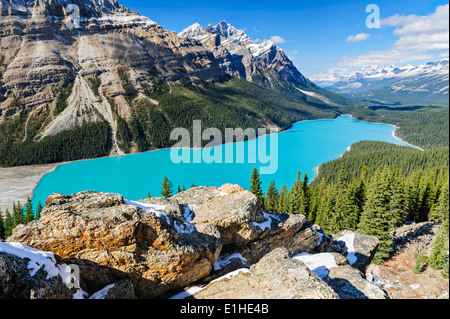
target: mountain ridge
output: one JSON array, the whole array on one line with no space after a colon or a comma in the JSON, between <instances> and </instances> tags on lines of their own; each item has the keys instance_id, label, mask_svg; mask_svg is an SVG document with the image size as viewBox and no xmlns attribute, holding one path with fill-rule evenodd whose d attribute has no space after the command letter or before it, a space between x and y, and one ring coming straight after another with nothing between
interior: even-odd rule
<instances>
[{"instance_id":1,"label":"mountain ridge","mask_svg":"<svg viewBox=\"0 0 450 319\"><path fill-rule=\"evenodd\" d=\"M434 62L430 62L418 65L411 65L397 66L393 65L387 66L371 66L360 69L342 73L337 72L324 74L313 77L314 81L325 88L357 99L370 100L381 102L406 104L411 103L419 103L423 102L444 104L448 105L449 83L449 58Z\"/></svg>"}]
</instances>

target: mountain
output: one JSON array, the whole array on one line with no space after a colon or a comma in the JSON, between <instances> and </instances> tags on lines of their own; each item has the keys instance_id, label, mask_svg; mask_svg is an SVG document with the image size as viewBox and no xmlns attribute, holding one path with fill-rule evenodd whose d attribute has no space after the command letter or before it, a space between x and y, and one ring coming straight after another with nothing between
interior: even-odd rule
<instances>
[{"instance_id":1,"label":"mountain","mask_svg":"<svg viewBox=\"0 0 450 319\"><path fill-rule=\"evenodd\" d=\"M223 21L216 25L209 25L205 28L196 23L179 33L180 37L193 40L193 43L201 44L213 53L223 71L233 77L241 78L264 87L275 89L281 92L293 94L308 101L329 104L349 104L353 102L343 99L342 97L322 89L301 74L285 52L270 40L263 43L254 43L245 32L236 28L225 21Z\"/></svg>"},{"instance_id":2,"label":"mountain","mask_svg":"<svg viewBox=\"0 0 450 319\"><path fill-rule=\"evenodd\" d=\"M60 161L137 152L173 146L169 134L176 126L191 129L193 119L201 119L210 127L276 127L286 130L293 122L305 119L332 118L339 114L334 105L348 103L349 99L319 88L301 74L283 51L270 42L255 44L241 31L224 22L204 28L197 24L178 35L168 31L152 20L126 8L114 0L0 0L0 159L0 165L19 165Z\"/></svg>"},{"instance_id":3,"label":"mountain","mask_svg":"<svg viewBox=\"0 0 450 319\"><path fill-rule=\"evenodd\" d=\"M438 62L431 62L420 65L390 66L384 67L374 66L363 68L359 70L342 73L325 74L313 78L318 85L335 92L344 94L350 97L380 103L404 104L429 103L449 104L449 59L444 59Z\"/></svg>"}]
</instances>

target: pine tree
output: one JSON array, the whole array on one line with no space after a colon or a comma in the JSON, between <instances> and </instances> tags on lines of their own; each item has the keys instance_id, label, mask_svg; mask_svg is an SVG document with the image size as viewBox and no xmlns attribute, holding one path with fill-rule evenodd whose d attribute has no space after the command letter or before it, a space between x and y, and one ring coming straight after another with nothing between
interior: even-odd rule
<instances>
[{"instance_id":1,"label":"pine tree","mask_svg":"<svg viewBox=\"0 0 450 319\"><path fill-rule=\"evenodd\" d=\"M7 209L5 213L5 219L4 223L5 227L5 239L11 236L12 234L13 226L13 222L12 217L8 209Z\"/></svg>"},{"instance_id":2,"label":"pine tree","mask_svg":"<svg viewBox=\"0 0 450 319\"><path fill-rule=\"evenodd\" d=\"M303 191L303 182L301 179L301 174L302 173L298 172L296 181L295 182L289 193L288 198L288 210L289 214L301 214L305 215L305 210L303 204L304 204L303 197L304 196Z\"/></svg>"},{"instance_id":3,"label":"pine tree","mask_svg":"<svg viewBox=\"0 0 450 319\"><path fill-rule=\"evenodd\" d=\"M367 199L358 229L358 231L364 234L377 237L380 241L380 245L374 258L374 263L380 263L389 257L392 251L393 242L390 233L391 220L390 211L390 190L389 181L386 170L383 171L377 170L373 178L367 195Z\"/></svg>"},{"instance_id":4,"label":"pine tree","mask_svg":"<svg viewBox=\"0 0 450 319\"><path fill-rule=\"evenodd\" d=\"M419 222L423 222L428 221L431 209L435 202L435 189L433 181L429 178L423 188L420 196L421 196L420 204L417 217L417 221Z\"/></svg>"},{"instance_id":5,"label":"pine tree","mask_svg":"<svg viewBox=\"0 0 450 319\"><path fill-rule=\"evenodd\" d=\"M265 206L267 210L267 212L272 213L276 213L278 209L279 203L279 194L274 180L272 180L268 189L267 194L265 201Z\"/></svg>"},{"instance_id":6,"label":"pine tree","mask_svg":"<svg viewBox=\"0 0 450 319\"><path fill-rule=\"evenodd\" d=\"M431 214L430 213L430 218L436 220L440 220L442 221L446 219L448 220L449 210L449 185L450 184L446 183L441 192L437 203L433 208Z\"/></svg>"},{"instance_id":7,"label":"pine tree","mask_svg":"<svg viewBox=\"0 0 450 319\"><path fill-rule=\"evenodd\" d=\"M288 185L284 184L280 192L280 194L278 206L278 212L281 213L286 213L288 210L288 193L287 186Z\"/></svg>"},{"instance_id":8,"label":"pine tree","mask_svg":"<svg viewBox=\"0 0 450 319\"><path fill-rule=\"evenodd\" d=\"M6 233L5 230L5 226L3 217L3 213L0 209L0 240L2 240L6 239L5 234Z\"/></svg>"},{"instance_id":9,"label":"pine tree","mask_svg":"<svg viewBox=\"0 0 450 319\"><path fill-rule=\"evenodd\" d=\"M27 202L25 206L25 210L26 212L24 220L24 224L28 224L32 222L34 219L35 218L33 212L31 200L28 196L27 201Z\"/></svg>"},{"instance_id":10,"label":"pine tree","mask_svg":"<svg viewBox=\"0 0 450 319\"><path fill-rule=\"evenodd\" d=\"M418 171L411 175L408 179L407 191L408 195L408 214L407 221L419 221L419 209L421 205L421 188L422 172Z\"/></svg>"},{"instance_id":11,"label":"pine tree","mask_svg":"<svg viewBox=\"0 0 450 319\"><path fill-rule=\"evenodd\" d=\"M264 204L264 201L262 188L262 184L258 170L255 168L251 176L251 183L250 190L257 198L260 203Z\"/></svg>"},{"instance_id":12,"label":"pine tree","mask_svg":"<svg viewBox=\"0 0 450 319\"><path fill-rule=\"evenodd\" d=\"M166 177L164 177L164 180L162 184L162 189L161 194L165 199L172 197L173 193L173 185L170 180Z\"/></svg>"},{"instance_id":13,"label":"pine tree","mask_svg":"<svg viewBox=\"0 0 450 319\"><path fill-rule=\"evenodd\" d=\"M435 269L442 269L444 268L445 258L447 256L448 248L448 237L446 241L446 237L442 234L438 234L440 235L437 235L433 244L429 255L428 260L429 265Z\"/></svg>"},{"instance_id":14,"label":"pine tree","mask_svg":"<svg viewBox=\"0 0 450 319\"><path fill-rule=\"evenodd\" d=\"M408 208L408 196L406 192L406 186L405 186L401 171L398 169L394 169L390 177L392 182L391 193L390 209L391 215L391 230L399 227L405 223L408 215L409 215Z\"/></svg>"},{"instance_id":15,"label":"pine tree","mask_svg":"<svg viewBox=\"0 0 450 319\"><path fill-rule=\"evenodd\" d=\"M181 187L182 186L178 185L178 193L181 193L182 189L181 191Z\"/></svg>"},{"instance_id":16,"label":"pine tree","mask_svg":"<svg viewBox=\"0 0 450 319\"><path fill-rule=\"evenodd\" d=\"M13 229L19 225L19 224L23 224L24 220L23 213L23 209L19 201L17 204L13 205L13 210L14 208L13 215L13 221L12 225Z\"/></svg>"},{"instance_id":17,"label":"pine tree","mask_svg":"<svg viewBox=\"0 0 450 319\"><path fill-rule=\"evenodd\" d=\"M330 221L329 230L333 233L337 233L344 230L356 230L360 212L355 195L355 191L354 187L349 186L345 168L341 166L338 182L334 190L334 205L330 211L331 216Z\"/></svg>"},{"instance_id":18,"label":"pine tree","mask_svg":"<svg viewBox=\"0 0 450 319\"><path fill-rule=\"evenodd\" d=\"M41 218L41 214L43 210L43 208L41 202L39 201L37 205L35 216L36 221L37 220Z\"/></svg>"}]
</instances>

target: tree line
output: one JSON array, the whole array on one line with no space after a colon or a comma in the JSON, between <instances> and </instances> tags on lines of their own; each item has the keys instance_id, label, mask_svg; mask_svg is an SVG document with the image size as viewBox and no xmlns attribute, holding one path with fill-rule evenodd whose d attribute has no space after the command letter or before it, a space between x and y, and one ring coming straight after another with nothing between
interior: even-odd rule
<instances>
[{"instance_id":1,"label":"tree line","mask_svg":"<svg viewBox=\"0 0 450 319\"><path fill-rule=\"evenodd\" d=\"M29 197L28 197L25 205L23 206L18 202L13 204L12 215L8 209L6 211L4 215L0 209L0 239L6 239L12 235L12 231L19 225L23 224L25 225L30 223L35 220L40 219L43 207L39 201L35 210Z\"/></svg>"},{"instance_id":2,"label":"tree line","mask_svg":"<svg viewBox=\"0 0 450 319\"><path fill-rule=\"evenodd\" d=\"M107 121L93 123L86 123L79 127L75 127L52 136L48 136L37 142L27 140L24 142L5 144L0 148L0 166L7 167L37 164L46 164L107 156L112 148L112 131Z\"/></svg>"},{"instance_id":3,"label":"tree line","mask_svg":"<svg viewBox=\"0 0 450 319\"><path fill-rule=\"evenodd\" d=\"M350 179L345 168L341 167L336 182L327 183L324 178L318 183L309 185L307 175L302 176L298 173L297 179L290 191L285 184L279 192L273 180L264 195L257 169L252 172L250 190L262 202L269 213L284 213L305 215L309 220L321 226L326 234L334 234L346 230L357 231L361 233L377 237L381 242L374 259L374 263L380 263L390 257L394 251L393 241L390 232L408 222L423 222L431 220L438 220L444 223L441 243L448 242L448 223L449 179L448 172L440 173L432 169L425 171L418 170L406 178L398 168L377 169L370 177L364 167L359 178ZM433 254L440 256L441 262L430 263L438 269L448 269L448 254L443 253L448 250L448 245L441 244Z\"/></svg>"}]
</instances>

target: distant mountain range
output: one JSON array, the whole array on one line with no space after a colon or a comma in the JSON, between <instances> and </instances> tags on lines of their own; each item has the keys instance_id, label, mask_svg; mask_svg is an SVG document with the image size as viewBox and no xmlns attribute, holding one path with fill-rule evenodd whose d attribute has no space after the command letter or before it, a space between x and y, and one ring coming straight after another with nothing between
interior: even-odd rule
<instances>
[{"instance_id":1,"label":"distant mountain range","mask_svg":"<svg viewBox=\"0 0 450 319\"><path fill-rule=\"evenodd\" d=\"M340 93L352 98L378 103L397 104L402 104L437 103L447 105L449 104L449 59L444 59L438 62L431 62L419 65L391 66L383 67L373 66L350 72L327 74L313 77L313 79L318 85L335 92Z\"/></svg>"}]
</instances>

